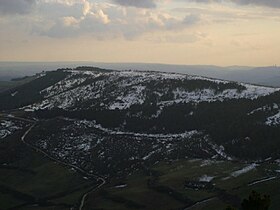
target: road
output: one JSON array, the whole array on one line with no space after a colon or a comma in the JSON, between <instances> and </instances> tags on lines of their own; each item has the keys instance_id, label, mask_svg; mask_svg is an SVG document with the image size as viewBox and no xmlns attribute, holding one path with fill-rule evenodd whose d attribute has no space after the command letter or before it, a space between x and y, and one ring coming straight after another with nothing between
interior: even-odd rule
<instances>
[{"instance_id":1,"label":"road","mask_svg":"<svg viewBox=\"0 0 280 210\"><path fill-rule=\"evenodd\" d=\"M37 124L37 121L29 119L21 118L22 117L17 117L10 115L4 115L6 116L1 116L3 117L12 119L21 120L27 122L32 123L32 124L21 137L21 141L26 145L36 151L44 155L53 161L61 165L72 168L79 172L85 176L89 178L93 178L94 179L98 181L96 182L102 182L97 186L92 187L88 192L87 192L83 195L79 205L79 210L82 210L84 206L85 202L85 200L90 193L95 191L99 189L104 185L106 184L106 180L104 178L94 174L86 172L86 171L80 168L79 167L69 163L66 163L56 158L51 156L47 153L41 149L25 141L26 137Z\"/></svg>"},{"instance_id":2,"label":"road","mask_svg":"<svg viewBox=\"0 0 280 210\"><path fill-rule=\"evenodd\" d=\"M206 203L215 199L219 197L210 197L212 198L207 198L200 201L196 202L192 205L184 209L185 210L189 210L204 203Z\"/></svg>"}]
</instances>

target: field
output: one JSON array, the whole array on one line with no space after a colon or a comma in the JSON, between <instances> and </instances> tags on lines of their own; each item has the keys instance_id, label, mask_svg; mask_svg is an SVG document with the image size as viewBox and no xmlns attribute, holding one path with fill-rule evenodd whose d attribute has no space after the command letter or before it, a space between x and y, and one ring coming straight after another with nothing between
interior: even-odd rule
<instances>
[{"instance_id":1,"label":"field","mask_svg":"<svg viewBox=\"0 0 280 210\"><path fill-rule=\"evenodd\" d=\"M279 206L280 179L276 171L280 166L275 163L261 163L257 165L245 163L225 161L217 161L194 159L189 160L181 160L173 162L162 162L158 163L151 168L132 175L122 181L116 180L108 185L102 191L92 194L88 202L88 206L94 206L94 209L168 209L211 210L224 209L229 205L239 208L242 200L248 196L253 189L263 194L270 195L272 200L270 210L277 210Z\"/></svg>"},{"instance_id":2,"label":"field","mask_svg":"<svg viewBox=\"0 0 280 210\"><path fill-rule=\"evenodd\" d=\"M0 165L0 209L62 209L69 209L70 207L77 206L83 194L96 184L94 181L87 180L73 169L59 165L38 153L32 150L19 140L23 131L19 131L14 134L6 138L1 140L0 149L0 156L1 160Z\"/></svg>"}]
</instances>

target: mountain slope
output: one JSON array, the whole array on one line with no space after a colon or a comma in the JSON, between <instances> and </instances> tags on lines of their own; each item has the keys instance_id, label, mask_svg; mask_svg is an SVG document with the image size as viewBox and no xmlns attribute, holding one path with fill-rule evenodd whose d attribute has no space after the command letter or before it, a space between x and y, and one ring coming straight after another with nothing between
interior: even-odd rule
<instances>
[{"instance_id":1,"label":"mountain slope","mask_svg":"<svg viewBox=\"0 0 280 210\"><path fill-rule=\"evenodd\" d=\"M164 159L173 160L188 157L222 159L264 159L270 157L275 159L279 158L280 112L280 90L276 88L257 86L189 75L158 72L120 71L108 71L103 69L87 67L81 67L76 69L62 69L48 73L41 77L11 91L0 94L2 102L1 109L15 109L24 111L26 115L46 120L39 121L29 136L29 141L56 157L70 163L75 164L89 171L97 171L100 175L113 176L120 176L128 174L145 165L149 165Z\"/></svg>"},{"instance_id":2,"label":"mountain slope","mask_svg":"<svg viewBox=\"0 0 280 210\"><path fill-rule=\"evenodd\" d=\"M107 72L82 71L63 71L68 74L67 77L55 84L40 91L39 94L45 99L28 107L35 110L42 109L46 109L59 108L68 110L77 109L106 109L110 110L123 109L128 109L134 105L142 105L152 103L158 106L163 107L179 103L198 103L205 102L224 101L232 99L254 99L268 95L279 90L279 89L249 85L206 78L195 76L190 76L179 74L152 72L119 71Z\"/></svg>"}]
</instances>

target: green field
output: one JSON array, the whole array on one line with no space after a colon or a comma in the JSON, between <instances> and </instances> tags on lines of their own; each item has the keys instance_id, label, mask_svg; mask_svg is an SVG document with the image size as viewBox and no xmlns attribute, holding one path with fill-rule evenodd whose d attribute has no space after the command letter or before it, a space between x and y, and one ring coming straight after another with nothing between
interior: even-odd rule
<instances>
[{"instance_id":1,"label":"green field","mask_svg":"<svg viewBox=\"0 0 280 210\"><path fill-rule=\"evenodd\" d=\"M147 172L139 172L121 181L117 180L104 188L102 192L98 192L91 194L91 199L88 200L88 208L93 207L96 209L181 209L187 207L191 210L220 210L224 209L229 205L239 208L243 199L248 197L251 191L255 190L263 194L270 195L272 200L270 210L278 210L280 205L280 180L275 170L280 168L279 165L272 163L264 163L260 164L251 170L238 176L234 177L232 173L248 166L249 164L239 162L223 161L184 160L180 160L175 162L161 162L149 169L151 173ZM204 176L213 177L210 188L193 189L185 186L185 183L191 181L198 182L199 178ZM277 177L275 179L265 182L249 186L250 182L273 176ZM152 188L148 183L152 180L156 180ZM120 183L127 186L121 188L115 188ZM196 205L190 205L189 200L193 204L202 201Z\"/></svg>"}]
</instances>

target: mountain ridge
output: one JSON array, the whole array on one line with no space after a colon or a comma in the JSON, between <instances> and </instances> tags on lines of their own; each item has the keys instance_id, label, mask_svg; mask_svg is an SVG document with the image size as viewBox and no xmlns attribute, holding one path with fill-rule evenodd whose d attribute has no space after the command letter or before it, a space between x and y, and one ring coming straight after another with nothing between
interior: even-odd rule
<instances>
[{"instance_id":1,"label":"mountain ridge","mask_svg":"<svg viewBox=\"0 0 280 210\"><path fill-rule=\"evenodd\" d=\"M151 135L160 135L171 136L196 131L203 134L198 141L207 144L209 149L213 147L206 143L205 138L210 139L215 148L221 147L230 156L235 156L239 158L265 158L269 154L276 157L278 153L276 145L278 145L277 136L280 131L279 127L280 121L280 108L280 93L278 88L266 87L233 82L223 80L183 74L151 71L116 71L84 66L73 69L60 69L56 71L46 72L36 79L19 87L0 94L2 110L9 109L15 109L37 118L45 118L63 125L60 121L56 122L53 118L60 116L77 120L86 120L96 122L93 127L106 135L113 136L122 134L128 136L134 133L133 138L138 138L140 134L148 134L141 137L150 139ZM263 138L270 138L270 144L264 144ZM254 150L250 147L254 144L259 146ZM241 142L244 148L239 148ZM259 135L260 131L266 135ZM110 132L106 133L107 128Z\"/></svg>"},{"instance_id":2,"label":"mountain ridge","mask_svg":"<svg viewBox=\"0 0 280 210\"><path fill-rule=\"evenodd\" d=\"M275 76L280 77L280 72L277 66L258 67L242 66L224 66L226 67L211 65L187 65L165 64L141 63L112 63L90 62L85 62L37 62L33 63L27 62L22 63L0 62L0 79L8 80L14 78L22 77L27 75L30 76L43 70L48 71L56 69L65 67L74 68L77 66L96 66L103 69L128 70L130 69L135 70L147 70L164 71L182 73L194 75L204 76L240 82L280 87L279 80L275 79ZM258 71L259 67L263 69L262 71Z\"/></svg>"}]
</instances>

